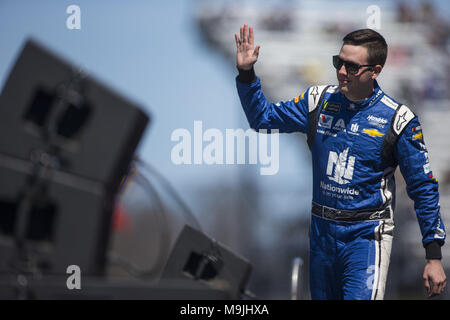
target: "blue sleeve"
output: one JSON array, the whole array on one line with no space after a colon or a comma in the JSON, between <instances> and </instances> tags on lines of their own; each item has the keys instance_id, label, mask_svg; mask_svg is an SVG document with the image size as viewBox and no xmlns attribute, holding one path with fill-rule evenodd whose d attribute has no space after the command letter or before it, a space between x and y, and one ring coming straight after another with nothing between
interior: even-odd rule
<instances>
[{"instance_id":1,"label":"blue sleeve","mask_svg":"<svg viewBox=\"0 0 450 320\"><path fill-rule=\"evenodd\" d=\"M266 99L262 91L260 80L258 77L253 83L249 84L242 83L236 80L237 88L241 103L251 128L257 130L262 129L266 129L270 132L271 129L278 129L280 133L300 132L307 133L308 116L307 92L302 95L302 97L297 97L290 101L284 102L280 102L276 104L272 103Z\"/></svg>"},{"instance_id":2,"label":"blue sleeve","mask_svg":"<svg viewBox=\"0 0 450 320\"><path fill-rule=\"evenodd\" d=\"M400 136L396 147L395 154L398 161L401 172L406 182L408 195L414 202L414 206L422 234L422 241L424 246L433 241L437 241L441 247L444 243L445 239L445 229L440 214L438 183L431 170L428 156L428 152L424 142L422 130L419 122L416 116L406 127Z\"/></svg>"}]
</instances>

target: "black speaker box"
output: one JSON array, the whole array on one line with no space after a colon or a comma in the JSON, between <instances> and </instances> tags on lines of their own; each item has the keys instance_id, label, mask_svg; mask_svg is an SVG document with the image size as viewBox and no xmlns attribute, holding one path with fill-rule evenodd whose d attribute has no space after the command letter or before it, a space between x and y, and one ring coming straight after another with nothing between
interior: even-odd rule
<instances>
[{"instance_id":1,"label":"black speaker box","mask_svg":"<svg viewBox=\"0 0 450 320\"><path fill-rule=\"evenodd\" d=\"M25 272L35 270L45 274L65 274L68 265L78 265L85 275L101 275L104 271L106 250L110 233L114 198L121 180L126 172L139 141L150 119L138 106L113 91L34 41L30 39L25 45L10 73L0 98L0 272Z\"/></svg>"},{"instance_id":2,"label":"black speaker box","mask_svg":"<svg viewBox=\"0 0 450 320\"><path fill-rule=\"evenodd\" d=\"M211 288L224 291L229 292L231 299L241 299L244 293L251 273L251 263L222 244L200 231L188 225L185 225L176 242L167 262L161 279L190 279L198 281L207 285Z\"/></svg>"}]
</instances>

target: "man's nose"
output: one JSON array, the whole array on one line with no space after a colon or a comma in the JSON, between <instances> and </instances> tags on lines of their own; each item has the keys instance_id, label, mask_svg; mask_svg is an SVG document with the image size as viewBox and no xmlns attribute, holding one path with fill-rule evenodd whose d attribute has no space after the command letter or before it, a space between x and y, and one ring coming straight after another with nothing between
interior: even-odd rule
<instances>
[{"instance_id":1,"label":"man's nose","mask_svg":"<svg viewBox=\"0 0 450 320\"><path fill-rule=\"evenodd\" d=\"M345 75L346 77L347 73L344 63L338 71L338 74L343 75Z\"/></svg>"}]
</instances>

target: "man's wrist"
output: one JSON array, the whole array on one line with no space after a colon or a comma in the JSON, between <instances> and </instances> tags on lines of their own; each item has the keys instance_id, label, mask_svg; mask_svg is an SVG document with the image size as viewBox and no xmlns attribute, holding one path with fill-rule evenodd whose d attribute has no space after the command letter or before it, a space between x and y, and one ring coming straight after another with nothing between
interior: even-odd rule
<instances>
[{"instance_id":1,"label":"man's wrist","mask_svg":"<svg viewBox=\"0 0 450 320\"><path fill-rule=\"evenodd\" d=\"M255 80L256 82L256 75L253 66L252 67L250 70L246 70L238 68L239 74L237 78L237 79L239 82L249 84L254 82Z\"/></svg>"},{"instance_id":2,"label":"man's wrist","mask_svg":"<svg viewBox=\"0 0 450 320\"><path fill-rule=\"evenodd\" d=\"M424 245L426 253L426 259L429 260L438 260L442 259L441 247L439 243L436 241L432 241Z\"/></svg>"}]
</instances>

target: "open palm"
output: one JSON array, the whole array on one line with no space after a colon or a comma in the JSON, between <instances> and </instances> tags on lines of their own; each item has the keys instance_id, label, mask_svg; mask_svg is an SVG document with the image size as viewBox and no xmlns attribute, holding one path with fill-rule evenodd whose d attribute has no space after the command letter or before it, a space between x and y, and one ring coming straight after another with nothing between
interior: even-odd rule
<instances>
[{"instance_id":1,"label":"open palm","mask_svg":"<svg viewBox=\"0 0 450 320\"><path fill-rule=\"evenodd\" d=\"M244 26L240 28L240 37L235 33L235 38L237 49L236 61L238 69L250 70L256 62L258 58L260 46L254 47L254 38L253 27L248 27L246 23Z\"/></svg>"}]
</instances>

